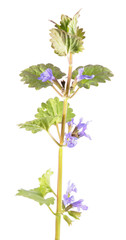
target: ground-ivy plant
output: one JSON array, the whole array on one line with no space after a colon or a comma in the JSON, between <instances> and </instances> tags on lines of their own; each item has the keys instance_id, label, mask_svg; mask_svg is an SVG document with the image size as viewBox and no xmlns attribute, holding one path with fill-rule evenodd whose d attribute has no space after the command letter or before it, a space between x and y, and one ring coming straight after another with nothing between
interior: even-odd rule
<instances>
[{"instance_id":1,"label":"ground-ivy plant","mask_svg":"<svg viewBox=\"0 0 126 240\"><path fill-rule=\"evenodd\" d=\"M70 226L73 220L80 219L82 211L86 211L89 207L83 204L83 199L79 199L75 197L77 190L75 184L69 181L66 191L62 196L62 155L64 147L73 148L79 143L79 138L84 137L91 139L87 132L87 127L89 122L83 122L82 117L78 123L74 120L75 114L70 106L68 102L79 90L81 88L89 89L91 85L96 86L100 83L104 83L113 76L112 72L107 68L100 65L91 65L91 64L84 66L83 63L74 70L72 70L72 61L73 55L83 51L83 44L85 36L85 32L78 25L78 19L80 15L80 10L71 18L65 15L61 15L61 20L59 24L52 21L53 27L50 31L51 40L51 46L56 54L60 56L67 56L68 62L68 74L63 72L57 67L50 63L46 64L39 64L31 66L20 73L21 80L30 87L40 90L40 89L50 87L59 95L60 99L57 97L53 98L49 98L46 102L42 102L38 109L34 119L18 125L20 128L24 128L28 131L35 133L45 130L53 140L59 147L58 167L57 188L57 193L54 192L50 182L50 178L53 173L49 168L39 179L39 185L34 189L27 190L21 189L18 191L17 195L29 198L37 202L41 205L45 204L52 214L54 214L56 220L55 225L55 240L60 240L60 234L61 216ZM58 135L58 139L51 134L51 126L55 125ZM56 211L52 211L52 205L56 202Z\"/></svg>"}]
</instances>

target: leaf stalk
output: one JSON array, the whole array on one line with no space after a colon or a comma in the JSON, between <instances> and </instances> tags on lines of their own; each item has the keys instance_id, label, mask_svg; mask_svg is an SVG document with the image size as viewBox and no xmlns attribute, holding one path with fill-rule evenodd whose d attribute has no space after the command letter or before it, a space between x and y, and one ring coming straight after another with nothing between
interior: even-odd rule
<instances>
[{"instance_id":1,"label":"leaf stalk","mask_svg":"<svg viewBox=\"0 0 126 240\"><path fill-rule=\"evenodd\" d=\"M60 147L63 146L61 144L57 142L57 141L48 130L49 137L50 136L55 143Z\"/></svg>"}]
</instances>

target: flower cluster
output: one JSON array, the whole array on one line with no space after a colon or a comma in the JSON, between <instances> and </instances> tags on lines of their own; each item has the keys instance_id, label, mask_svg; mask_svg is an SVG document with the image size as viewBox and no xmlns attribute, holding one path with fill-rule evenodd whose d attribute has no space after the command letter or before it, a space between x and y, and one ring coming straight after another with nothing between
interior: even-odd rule
<instances>
[{"instance_id":1,"label":"flower cluster","mask_svg":"<svg viewBox=\"0 0 126 240\"><path fill-rule=\"evenodd\" d=\"M41 73L39 78L38 79L38 80L42 80L42 82L48 81L53 82L54 79L55 81L55 77L53 76L52 69L49 68L47 69L42 73ZM84 79L91 79L95 77L95 75L87 76L89 75L83 75L84 69L85 68L82 68L78 69L78 74L76 78L78 82Z\"/></svg>"},{"instance_id":2,"label":"flower cluster","mask_svg":"<svg viewBox=\"0 0 126 240\"><path fill-rule=\"evenodd\" d=\"M70 194L73 192L75 192L76 194L77 190L77 189L74 183L70 183L70 182L69 180L67 189L66 194L63 195L63 201L65 208L71 209L69 208L74 208L76 207L78 212L79 211L82 209L83 210L87 210L88 208L87 206L82 204L84 200L83 199L77 200L79 201L74 201L74 196Z\"/></svg>"},{"instance_id":3,"label":"flower cluster","mask_svg":"<svg viewBox=\"0 0 126 240\"><path fill-rule=\"evenodd\" d=\"M92 138L90 136L85 133L87 132L85 132L87 128L88 122L86 123L82 123L82 119L83 121L82 117L79 122L75 127L74 130L69 132L65 134L65 137L64 144L71 148L75 146L76 146L78 138L85 136L86 137L90 139ZM69 122L68 123L68 129L71 129L73 127L74 123L74 119L73 119Z\"/></svg>"}]
</instances>

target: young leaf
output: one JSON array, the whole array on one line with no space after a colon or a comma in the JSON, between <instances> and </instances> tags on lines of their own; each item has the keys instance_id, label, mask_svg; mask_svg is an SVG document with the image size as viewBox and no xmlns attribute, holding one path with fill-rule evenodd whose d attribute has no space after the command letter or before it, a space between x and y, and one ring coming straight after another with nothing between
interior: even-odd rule
<instances>
[{"instance_id":1,"label":"young leaf","mask_svg":"<svg viewBox=\"0 0 126 240\"><path fill-rule=\"evenodd\" d=\"M84 79L78 82L77 84L80 88L83 87L89 89L90 87L90 85L98 86L98 83L103 82L101 83L105 83L107 79L108 80L110 81L111 79L109 78L113 76L113 75L111 71L107 68L100 65L86 65L84 68L83 76L84 75L89 75L87 76L95 75L95 77L91 79ZM78 69L83 68L83 66L81 66L79 67L73 71L72 76L73 79L75 79L78 74Z\"/></svg>"},{"instance_id":2,"label":"young leaf","mask_svg":"<svg viewBox=\"0 0 126 240\"><path fill-rule=\"evenodd\" d=\"M45 65L43 64L34 65L22 71L20 75L22 77L21 81L23 81L26 85L27 83L29 87L33 87L37 90L38 90L44 87L45 88L49 86L52 86L52 82L49 81L43 82L40 80L38 80L38 76L39 78L41 73L42 73L48 68L52 69L53 76L57 79L63 78L62 77L67 74L61 72L61 70L57 67L56 67L53 65L49 63Z\"/></svg>"},{"instance_id":3,"label":"young leaf","mask_svg":"<svg viewBox=\"0 0 126 240\"><path fill-rule=\"evenodd\" d=\"M65 31L66 32L68 32L68 26L70 22L72 19L69 17L65 15L61 15L61 19L60 23L59 28Z\"/></svg>"},{"instance_id":4,"label":"young leaf","mask_svg":"<svg viewBox=\"0 0 126 240\"><path fill-rule=\"evenodd\" d=\"M50 98L46 103L42 103L40 108L37 109L38 113L35 115L36 119L31 121L29 121L23 124L21 124L17 125L21 128L25 128L27 131L31 131L32 133L36 133L40 131L44 130L48 131L51 126L51 125L55 125L62 122L63 102L64 101L59 101L59 100L56 96L54 99ZM70 120L76 115L73 113L73 109L69 107L69 103L67 109L67 113L66 122L72 121Z\"/></svg>"},{"instance_id":5,"label":"young leaf","mask_svg":"<svg viewBox=\"0 0 126 240\"><path fill-rule=\"evenodd\" d=\"M80 39L84 39L85 37L84 35L85 33L82 28L77 27L78 19L80 15L80 10L73 16L75 17L71 18L65 15L61 15L61 18L60 25L59 25L53 21L50 21L55 24L55 28L58 29L60 29L69 34L71 34L68 36L77 35L75 36L82 38Z\"/></svg>"},{"instance_id":6,"label":"young leaf","mask_svg":"<svg viewBox=\"0 0 126 240\"><path fill-rule=\"evenodd\" d=\"M67 215L63 215L63 219L67 222L69 226L72 225L72 221Z\"/></svg>"},{"instance_id":7,"label":"young leaf","mask_svg":"<svg viewBox=\"0 0 126 240\"><path fill-rule=\"evenodd\" d=\"M76 35L77 33L77 29L78 17L80 16L79 12L81 11L79 11L74 15L73 20L72 18L68 25L68 32L73 35Z\"/></svg>"},{"instance_id":8,"label":"young leaf","mask_svg":"<svg viewBox=\"0 0 126 240\"><path fill-rule=\"evenodd\" d=\"M81 215L81 212L72 211L68 211L68 214L74 218L79 220Z\"/></svg>"},{"instance_id":9,"label":"young leaf","mask_svg":"<svg viewBox=\"0 0 126 240\"><path fill-rule=\"evenodd\" d=\"M29 198L37 202L41 205L46 204L48 207L50 204L54 204L55 199L52 197L45 199L43 197L40 191L38 190L40 189L36 189L28 190L20 189L16 195L19 196L21 196Z\"/></svg>"},{"instance_id":10,"label":"young leaf","mask_svg":"<svg viewBox=\"0 0 126 240\"><path fill-rule=\"evenodd\" d=\"M61 18L60 25L59 25L55 23L55 28L54 28L50 30L51 32L50 34L51 38L52 48L54 48L54 52L60 56L66 56L70 51L72 54L77 53L83 51L83 40L85 37L84 35L85 33L81 27L81 29L77 26L79 14L80 11L79 11L74 15L73 19L72 19L65 15L62 15ZM54 23L53 20L52 22Z\"/></svg>"},{"instance_id":11,"label":"young leaf","mask_svg":"<svg viewBox=\"0 0 126 240\"><path fill-rule=\"evenodd\" d=\"M49 31L51 31L50 36L52 37L50 41L51 41L52 45L51 45L53 49L54 47L54 52L60 56L66 56L70 51L73 54L83 51L84 47L83 49L83 43L82 38L79 37L74 35L69 34L64 31L60 29L54 29L54 28Z\"/></svg>"},{"instance_id":12,"label":"young leaf","mask_svg":"<svg viewBox=\"0 0 126 240\"><path fill-rule=\"evenodd\" d=\"M81 28L77 27L77 36L81 38L82 39L86 38L85 37L85 31L84 33L83 28Z\"/></svg>"},{"instance_id":13,"label":"young leaf","mask_svg":"<svg viewBox=\"0 0 126 240\"><path fill-rule=\"evenodd\" d=\"M76 36L71 36L70 39L69 43L70 42L69 46L70 44L69 48L69 52L71 52L73 54L81 52L84 50L83 43L82 39L80 37Z\"/></svg>"},{"instance_id":14,"label":"young leaf","mask_svg":"<svg viewBox=\"0 0 126 240\"><path fill-rule=\"evenodd\" d=\"M44 173L40 179L39 177L39 181L40 185L39 189L43 197L48 193L53 191L52 190L52 189L50 185L50 176L54 173L50 170L51 169L47 170L45 174Z\"/></svg>"},{"instance_id":15,"label":"young leaf","mask_svg":"<svg viewBox=\"0 0 126 240\"><path fill-rule=\"evenodd\" d=\"M65 33L66 32L60 29L56 29L54 28L50 30L51 34L50 32L51 39L50 40L52 44L51 47L54 48L54 52L60 56L66 56L69 50L69 36Z\"/></svg>"}]
</instances>

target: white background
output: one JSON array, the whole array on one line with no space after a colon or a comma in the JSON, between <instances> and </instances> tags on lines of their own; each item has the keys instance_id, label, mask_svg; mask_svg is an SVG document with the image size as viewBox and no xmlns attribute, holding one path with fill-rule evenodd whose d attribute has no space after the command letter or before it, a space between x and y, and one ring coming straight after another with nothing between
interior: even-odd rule
<instances>
[{"instance_id":1,"label":"white background","mask_svg":"<svg viewBox=\"0 0 126 240\"><path fill-rule=\"evenodd\" d=\"M0 234L2 240L30 240L35 239L54 240L55 221L54 218L45 206L40 207L39 205L31 200L15 196L17 189L23 188L26 189L37 187L38 179L47 169L51 168L54 172L54 176L52 176L52 187L56 190L57 166L57 155L58 149L45 132L34 134L18 129L17 124L33 119L35 113L40 104L49 98L55 96L55 92L49 88L37 91L29 88L20 81L19 73L24 69L32 65L49 62L59 67L66 72L68 67L66 58L54 54L49 41L49 29L54 26L47 20L51 19L59 23L61 14L65 14L71 17L82 7L81 16L78 24L86 30L86 38L84 42L85 51L82 53L74 55L73 64L73 69L81 65L92 64L100 64L111 69L115 76L112 81L105 84L100 84L97 88L92 86L89 90L81 89L78 94L72 99L70 103L78 117L83 117L84 121L92 120L87 131L92 136L92 141L83 138L74 149L65 149L64 153L63 172L63 192L65 192L66 186L69 179L75 183L78 189L78 198L84 198L85 202L88 206L89 210L83 214L80 221L74 222L72 226L68 227L66 223L62 221L61 239L80 239L91 240L91 239L104 240L117 239L126 240L126 170L125 166L126 158L125 150L126 122L125 110L126 75L125 64L126 58L125 5L125 1L106 0L64 1L55 0L51 1L14 0L8 1L1 1L0 13L1 33L1 42L0 47L1 63L0 78L1 76L0 98L1 128L0 132L1 140L0 181L0 206L1 230Z\"/></svg>"}]
</instances>

